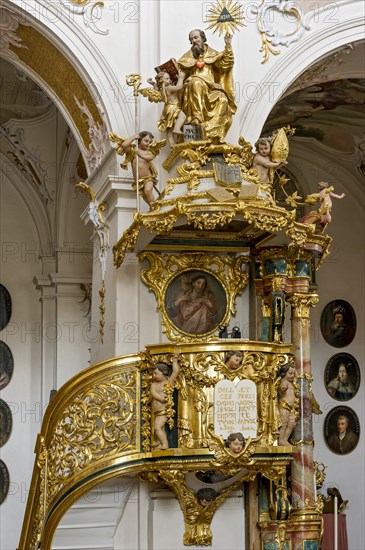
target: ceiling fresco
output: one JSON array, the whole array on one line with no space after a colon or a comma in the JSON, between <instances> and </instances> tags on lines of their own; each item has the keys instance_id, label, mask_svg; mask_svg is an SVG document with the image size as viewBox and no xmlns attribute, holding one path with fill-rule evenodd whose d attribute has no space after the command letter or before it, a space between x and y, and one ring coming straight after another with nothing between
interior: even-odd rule
<instances>
[{"instance_id":1,"label":"ceiling fresco","mask_svg":"<svg viewBox=\"0 0 365 550\"><path fill-rule=\"evenodd\" d=\"M327 147L338 151L351 153L364 137L365 105L365 79L345 79L319 83L297 91L281 100L275 105L264 127L262 135L271 134L274 129L288 124L296 128L295 138L307 137L313 138L322 143Z\"/></svg>"}]
</instances>

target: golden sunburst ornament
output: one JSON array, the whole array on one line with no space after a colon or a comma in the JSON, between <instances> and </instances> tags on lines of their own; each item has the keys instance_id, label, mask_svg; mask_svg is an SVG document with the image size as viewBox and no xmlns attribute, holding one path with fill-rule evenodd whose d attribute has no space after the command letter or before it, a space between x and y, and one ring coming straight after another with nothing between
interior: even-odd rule
<instances>
[{"instance_id":1,"label":"golden sunburst ornament","mask_svg":"<svg viewBox=\"0 0 365 550\"><path fill-rule=\"evenodd\" d=\"M243 20L242 9L240 4L231 0L217 0L216 5L209 9L209 14L207 17L207 22L211 24L206 29L214 29L213 34L218 30L220 37L223 33L228 34L233 33L237 30L239 26L244 26L245 24Z\"/></svg>"}]
</instances>

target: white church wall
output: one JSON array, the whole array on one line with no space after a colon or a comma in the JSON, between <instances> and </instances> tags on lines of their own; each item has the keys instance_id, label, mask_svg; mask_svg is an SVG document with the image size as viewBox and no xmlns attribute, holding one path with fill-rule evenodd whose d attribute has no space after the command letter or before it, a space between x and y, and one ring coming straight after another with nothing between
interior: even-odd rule
<instances>
[{"instance_id":1,"label":"white church wall","mask_svg":"<svg viewBox=\"0 0 365 550\"><path fill-rule=\"evenodd\" d=\"M156 489L149 483L139 483L135 491L131 496L124 510L123 515L117 527L114 539L114 550L133 550L137 548L141 550L169 550L173 548L177 550L183 550L187 547L183 545L184 525L184 518L178 501L171 491L164 489ZM245 549L245 509L242 491L235 491L231 496L227 498L214 515L211 526L213 536L211 548L217 550Z\"/></svg>"},{"instance_id":2,"label":"white church wall","mask_svg":"<svg viewBox=\"0 0 365 550\"><path fill-rule=\"evenodd\" d=\"M8 467L10 479L9 495L1 507L1 524L0 547L5 550L13 550L17 545L26 503L30 488L30 481L34 457L33 451L43 412L41 394L42 386L41 353L42 328L41 321L41 307L32 282L34 276L41 272L41 264L37 249L33 246L39 238L29 212L18 192L11 186L7 178L2 177L0 184L1 230L1 282L9 291L12 301L12 315L9 323L0 334L0 339L8 345L14 357L14 371L11 381L1 392L1 397L9 406L12 412L13 427L9 440L1 449L1 458Z\"/></svg>"}]
</instances>

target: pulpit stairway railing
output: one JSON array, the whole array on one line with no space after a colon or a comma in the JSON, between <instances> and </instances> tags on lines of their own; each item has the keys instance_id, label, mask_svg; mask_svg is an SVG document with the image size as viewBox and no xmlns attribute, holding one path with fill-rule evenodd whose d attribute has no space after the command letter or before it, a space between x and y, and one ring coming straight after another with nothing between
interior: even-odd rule
<instances>
[{"instance_id":1,"label":"pulpit stairway railing","mask_svg":"<svg viewBox=\"0 0 365 550\"><path fill-rule=\"evenodd\" d=\"M277 405L278 369L292 360L290 345L238 340L220 340L206 344L165 344L149 346L141 353L111 359L85 369L60 388L47 408L35 449L36 457L21 538L18 550L51 549L53 535L62 516L78 498L99 483L117 476L135 474L147 480L146 473L160 473L177 469L181 472L217 470L232 475L244 470L248 474L242 479L253 479L258 472L274 481L282 480L287 465L291 459L291 447L278 446L277 440L280 423ZM179 373L165 408L168 449L160 449L156 442L154 421L157 416L152 403L151 383L156 365L161 363L171 365L173 355L178 353ZM224 445L228 431L244 433L245 441L242 451L232 452ZM226 363L227 352L236 350L242 353L242 362L232 370ZM223 388L224 400L217 388Z\"/></svg>"}]
</instances>

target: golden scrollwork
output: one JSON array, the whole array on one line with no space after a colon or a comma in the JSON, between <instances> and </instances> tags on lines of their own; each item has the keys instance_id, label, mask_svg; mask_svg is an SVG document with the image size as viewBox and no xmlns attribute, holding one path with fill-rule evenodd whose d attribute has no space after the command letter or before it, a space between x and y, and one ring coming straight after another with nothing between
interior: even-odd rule
<instances>
[{"instance_id":1,"label":"golden scrollwork","mask_svg":"<svg viewBox=\"0 0 365 550\"><path fill-rule=\"evenodd\" d=\"M139 233L142 223L140 214L136 213L132 225L124 232L122 236L119 240L113 247L113 259L115 267L119 267L123 262L125 255L128 251L133 251L137 241Z\"/></svg>"},{"instance_id":2,"label":"golden scrollwork","mask_svg":"<svg viewBox=\"0 0 365 550\"><path fill-rule=\"evenodd\" d=\"M48 501L47 482L47 472L48 454L44 437L39 435L38 437L36 446L37 456L36 464L39 469L39 473L38 502L37 510L35 514L32 529L32 536L30 546L31 550L37 550L39 541L41 538L41 534L43 527L44 521L46 517Z\"/></svg>"},{"instance_id":3,"label":"golden scrollwork","mask_svg":"<svg viewBox=\"0 0 365 550\"><path fill-rule=\"evenodd\" d=\"M309 319L310 315L310 308L316 306L319 301L319 298L317 294L298 294L294 293L288 300L292 307L292 314L294 318Z\"/></svg>"},{"instance_id":4,"label":"golden scrollwork","mask_svg":"<svg viewBox=\"0 0 365 550\"><path fill-rule=\"evenodd\" d=\"M262 44L260 50L263 54L262 65L268 61L270 54L275 55L280 55L280 50L275 46L283 45L288 46L299 39L305 30L309 30L302 16L302 11L293 3L286 0L279 2L262 0L260 4L258 4L252 9L253 13L257 14L257 24L261 37ZM281 26L275 29L274 20L274 14L282 15L284 21L285 16L290 16L292 24L287 32L283 32Z\"/></svg>"},{"instance_id":5,"label":"golden scrollwork","mask_svg":"<svg viewBox=\"0 0 365 550\"><path fill-rule=\"evenodd\" d=\"M287 527L286 523L282 523L277 527L275 541L277 544L278 550L284 550L285 546L286 538L286 533Z\"/></svg>"},{"instance_id":6,"label":"golden scrollwork","mask_svg":"<svg viewBox=\"0 0 365 550\"><path fill-rule=\"evenodd\" d=\"M229 223L234 217L234 212L224 212L212 214L204 213L198 216L195 213L189 212L186 213L187 221L196 229L202 229L206 230L213 229L218 226L223 226Z\"/></svg>"},{"instance_id":7,"label":"golden scrollwork","mask_svg":"<svg viewBox=\"0 0 365 550\"><path fill-rule=\"evenodd\" d=\"M218 324L228 324L231 314L235 314L235 300L237 295L243 291L248 281L248 273L242 270L242 266L249 261L249 257L242 255L237 257L219 256L212 256L203 252L195 253L187 253L179 255L171 254L160 255L153 252L144 252L140 254L140 261L149 260L150 267L141 272L141 280L156 294L158 308L162 314L162 324L169 339L177 342L188 341L207 341L214 338ZM179 325L174 322L169 310L168 296L169 286L177 281L176 285L184 285L184 280L192 271L200 273L202 278L210 276L212 281L221 289L219 298L221 310L220 318L216 318L217 322L204 325L199 325L200 331L187 331L183 322ZM182 299L184 292L182 288L181 293Z\"/></svg>"},{"instance_id":8,"label":"golden scrollwork","mask_svg":"<svg viewBox=\"0 0 365 550\"><path fill-rule=\"evenodd\" d=\"M260 305L262 313L262 316L265 317L270 318L271 312L271 307L264 298L260 300Z\"/></svg>"},{"instance_id":9,"label":"golden scrollwork","mask_svg":"<svg viewBox=\"0 0 365 550\"><path fill-rule=\"evenodd\" d=\"M326 478L326 465L323 463L316 461L314 461L314 470L315 478L316 488L319 489L322 487L324 482Z\"/></svg>"},{"instance_id":10,"label":"golden scrollwork","mask_svg":"<svg viewBox=\"0 0 365 550\"><path fill-rule=\"evenodd\" d=\"M272 206L262 206L258 207L252 206L250 208L246 208L243 213L246 220L255 226L266 231L277 231L287 226L288 221L292 219L296 211L288 212L280 208Z\"/></svg>"},{"instance_id":11,"label":"golden scrollwork","mask_svg":"<svg viewBox=\"0 0 365 550\"><path fill-rule=\"evenodd\" d=\"M307 225L297 222L293 220L287 229L286 234L292 239L291 248L294 246L303 247L311 236L315 233L315 225L313 224Z\"/></svg>"},{"instance_id":12,"label":"golden scrollwork","mask_svg":"<svg viewBox=\"0 0 365 550\"><path fill-rule=\"evenodd\" d=\"M163 217L145 218L143 224L147 229L151 232L155 231L160 234L164 234L169 233L172 229L176 220L174 213L170 213L170 214Z\"/></svg>"},{"instance_id":13,"label":"golden scrollwork","mask_svg":"<svg viewBox=\"0 0 365 550\"><path fill-rule=\"evenodd\" d=\"M302 440L294 441L292 439L291 444L296 447L305 445L312 446L314 445L314 440L312 439L304 440L303 438Z\"/></svg>"},{"instance_id":14,"label":"golden scrollwork","mask_svg":"<svg viewBox=\"0 0 365 550\"><path fill-rule=\"evenodd\" d=\"M152 371L147 372L143 373L141 384L142 393L141 398L141 416L142 424L141 429L142 443L142 447L144 452L149 452L152 447L152 425L151 402L152 399L150 390L152 378Z\"/></svg>"},{"instance_id":15,"label":"golden scrollwork","mask_svg":"<svg viewBox=\"0 0 365 550\"><path fill-rule=\"evenodd\" d=\"M75 396L63 412L55 427L48 449L49 455L48 470L49 484L48 488L50 499L60 490L68 479L73 477L94 461L132 450L137 450L136 397L136 372L124 372L111 379Z\"/></svg>"}]
</instances>

